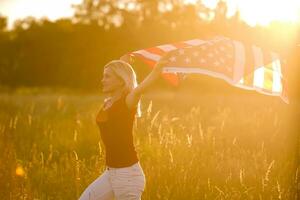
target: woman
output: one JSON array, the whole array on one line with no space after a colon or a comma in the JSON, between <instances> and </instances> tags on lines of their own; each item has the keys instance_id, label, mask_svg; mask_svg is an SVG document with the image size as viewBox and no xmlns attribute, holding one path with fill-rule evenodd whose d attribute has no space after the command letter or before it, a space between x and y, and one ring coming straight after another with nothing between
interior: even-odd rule
<instances>
[{"instance_id":1,"label":"woman","mask_svg":"<svg viewBox=\"0 0 300 200\"><path fill-rule=\"evenodd\" d=\"M140 97L147 88L160 76L162 63L157 64L149 75L138 85L135 72L130 65L123 60L128 61L128 57L122 57L121 60L114 60L105 65L102 82L102 92L107 95L102 108L98 114L96 121L99 127L102 141L105 147L106 159L106 169L102 175L97 178L94 182L90 184L82 194L79 200L110 200L114 199L121 200L136 200L140 199L145 186L145 177L135 150L133 142L132 129L135 115L140 117L140 105L139 103Z\"/></svg>"}]
</instances>

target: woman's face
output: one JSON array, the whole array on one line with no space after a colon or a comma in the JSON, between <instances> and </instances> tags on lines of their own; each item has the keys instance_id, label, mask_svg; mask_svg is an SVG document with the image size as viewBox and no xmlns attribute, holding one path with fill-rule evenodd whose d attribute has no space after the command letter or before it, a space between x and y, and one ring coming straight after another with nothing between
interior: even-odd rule
<instances>
[{"instance_id":1,"label":"woman's face","mask_svg":"<svg viewBox=\"0 0 300 200\"><path fill-rule=\"evenodd\" d=\"M119 77L115 74L113 70L109 68L105 68L103 73L103 77L101 81L102 85L102 92L105 93L112 93L124 86L124 81Z\"/></svg>"}]
</instances>

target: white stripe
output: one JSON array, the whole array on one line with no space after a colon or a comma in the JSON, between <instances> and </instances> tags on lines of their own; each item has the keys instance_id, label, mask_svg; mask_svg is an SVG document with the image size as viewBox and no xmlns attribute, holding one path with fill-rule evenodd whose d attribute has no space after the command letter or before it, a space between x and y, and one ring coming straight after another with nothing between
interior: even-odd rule
<instances>
[{"instance_id":1,"label":"white stripe","mask_svg":"<svg viewBox=\"0 0 300 200\"><path fill-rule=\"evenodd\" d=\"M188 73L186 74L193 73L199 73L203 72L203 69L198 68L194 67L164 67L163 70L163 72L172 73Z\"/></svg>"},{"instance_id":2,"label":"white stripe","mask_svg":"<svg viewBox=\"0 0 300 200\"><path fill-rule=\"evenodd\" d=\"M224 80L230 84L239 88L250 90L254 90L262 94L268 95L271 96L280 96L283 100L284 102L288 104L289 103L288 99L282 96L281 93L277 92L264 92L262 88L252 87L237 83L232 80L228 77L223 74L203 69L197 68L176 67L164 67L163 70L164 73L193 73L204 74L215 77L215 78L219 78L223 80Z\"/></svg>"},{"instance_id":3,"label":"white stripe","mask_svg":"<svg viewBox=\"0 0 300 200\"><path fill-rule=\"evenodd\" d=\"M169 44L165 45L160 45L156 47L158 48L166 52L167 52L177 49L175 46L171 45L167 45Z\"/></svg>"},{"instance_id":4,"label":"white stripe","mask_svg":"<svg viewBox=\"0 0 300 200\"><path fill-rule=\"evenodd\" d=\"M258 47L254 46L252 46L252 50L254 55L254 70L255 68L254 75L254 84L253 82L254 87L263 88L264 84L264 71L263 58L263 54L262 50Z\"/></svg>"},{"instance_id":5,"label":"white stripe","mask_svg":"<svg viewBox=\"0 0 300 200\"><path fill-rule=\"evenodd\" d=\"M226 81L230 84L234 85L234 84L230 77L228 77L225 75L221 73L215 72L209 70L203 69L196 67L164 67L163 70L164 73L183 73L187 74L191 73L204 74L208 75L225 80Z\"/></svg>"},{"instance_id":6,"label":"white stripe","mask_svg":"<svg viewBox=\"0 0 300 200\"><path fill-rule=\"evenodd\" d=\"M134 53L139 54L147 58L152 60L157 61L162 57L156 54L151 53L145 50L139 50L132 53Z\"/></svg>"},{"instance_id":7,"label":"white stripe","mask_svg":"<svg viewBox=\"0 0 300 200\"><path fill-rule=\"evenodd\" d=\"M281 67L279 58L277 54L272 52L271 54L272 62L273 74L273 78L272 91L277 92L282 92L282 88L281 75Z\"/></svg>"},{"instance_id":8,"label":"white stripe","mask_svg":"<svg viewBox=\"0 0 300 200\"><path fill-rule=\"evenodd\" d=\"M240 42L236 41L233 41L235 54L234 69L234 75L233 79L236 83L237 82L243 83L244 70L245 66L245 49L244 45Z\"/></svg>"},{"instance_id":9,"label":"white stripe","mask_svg":"<svg viewBox=\"0 0 300 200\"><path fill-rule=\"evenodd\" d=\"M270 55L271 53L271 57L273 62L276 61L277 65L276 64L275 68L272 69L276 70L282 77L281 67L280 58L278 54L277 53L271 52Z\"/></svg>"},{"instance_id":10,"label":"white stripe","mask_svg":"<svg viewBox=\"0 0 300 200\"><path fill-rule=\"evenodd\" d=\"M244 78L241 78L238 83L243 85L244 83Z\"/></svg>"},{"instance_id":11,"label":"white stripe","mask_svg":"<svg viewBox=\"0 0 300 200\"><path fill-rule=\"evenodd\" d=\"M193 46L197 46L201 44L208 42L203 40L197 39L195 39L193 40L184 41L183 43Z\"/></svg>"}]
</instances>

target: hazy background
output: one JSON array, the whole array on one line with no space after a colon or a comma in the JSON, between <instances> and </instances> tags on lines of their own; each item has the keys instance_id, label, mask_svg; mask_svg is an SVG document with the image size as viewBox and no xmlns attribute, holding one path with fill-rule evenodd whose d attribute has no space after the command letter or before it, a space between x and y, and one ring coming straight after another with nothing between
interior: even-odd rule
<instances>
[{"instance_id":1,"label":"hazy background","mask_svg":"<svg viewBox=\"0 0 300 200\"><path fill-rule=\"evenodd\" d=\"M82 88L86 91L99 88L103 65L112 59L116 59L128 52L158 45L196 38L206 39L218 35L222 35L253 44L278 52L282 55L285 62L283 69L289 84L289 93L291 97L299 97L298 86L299 61L298 57L300 48L299 23L299 3L292 1L286 3L279 1L275 3L269 1L246 3L242 1L214 1L180 0L168 1L156 0L150 1L120 0L102 1L92 0L44 1L30 0L0 1L0 4L0 46L0 85L15 88L20 86ZM198 75L197 81L202 82L196 87L197 91L205 85L210 85L209 81L220 83L217 87L227 87L226 83ZM136 63L134 67L140 80L149 72L149 68L141 63ZM205 79L204 84L200 79Z\"/></svg>"},{"instance_id":2,"label":"hazy background","mask_svg":"<svg viewBox=\"0 0 300 200\"><path fill-rule=\"evenodd\" d=\"M263 199L298 199L299 183L299 160L300 78L300 27L299 12L300 4L298 0L213 1L205 0L78 0L74 1L42 0L0 0L0 199L45 199L66 200L77 199L83 190L105 170L105 156L95 119L103 100L100 83L104 64L129 52L153 46L197 38L206 39L219 34L281 53L283 72L288 82L289 106L279 98L232 87L224 81L203 75L189 76L175 88L161 78L152 90L142 97L142 117L136 119L133 129L134 141L146 178L146 187L142 200L219 199L241 200ZM140 81L152 70L138 59L133 66Z\"/></svg>"}]
</instances>

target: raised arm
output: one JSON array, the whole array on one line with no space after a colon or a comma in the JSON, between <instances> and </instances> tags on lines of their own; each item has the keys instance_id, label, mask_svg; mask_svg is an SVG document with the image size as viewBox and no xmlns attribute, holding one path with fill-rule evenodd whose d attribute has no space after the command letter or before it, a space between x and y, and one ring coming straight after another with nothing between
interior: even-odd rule
<instances>
[{"instance_id":1,"label":"raised arm","mask_svg":"<svg viewBox=\"0 0 300 200\"><path fill-rule=\"evenodd\" d=\"M160 76L162 69L163 65L167 62L165 61L161 62L159 62L155 65L153 69L143 81L133 90L127 95L126 99L126 103L129 108L133 108L138 102L141 96ZM120 58L128 63L130 58L126 56L127 57L122 57Z\"/></svg>"}]
</instances>

